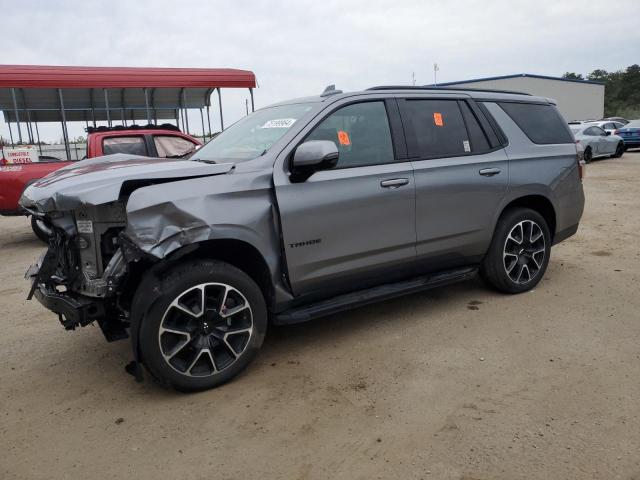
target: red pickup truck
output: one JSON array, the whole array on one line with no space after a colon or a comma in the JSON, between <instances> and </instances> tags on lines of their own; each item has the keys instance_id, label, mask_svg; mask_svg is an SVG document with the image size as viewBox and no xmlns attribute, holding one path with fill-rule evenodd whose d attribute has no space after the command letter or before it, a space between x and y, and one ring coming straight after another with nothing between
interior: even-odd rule
<instances>
[{"instance_id":1,"label":"red pickup truck","mask_svg":"<svg viewBox=\"0 0 640 480\"><path fill-rule=\"evenodd\" d=\"M200 146L201 142L195 138L181 132L174 125L163 125L161 126L100 127L88 129L87 148L85 158L92 158L104 155L123 153L162 158L169 157L178 158L186 155ZM8 164L3 157L0 161L0 215L22 215L26 213L18 206L18 200L27 186L52 172L72 163L71 161L42 160L36 163L14 164ZM35 234L45 242L49 235L46 227L33 216L31 222Z\"/></svg>"}]
</instances>

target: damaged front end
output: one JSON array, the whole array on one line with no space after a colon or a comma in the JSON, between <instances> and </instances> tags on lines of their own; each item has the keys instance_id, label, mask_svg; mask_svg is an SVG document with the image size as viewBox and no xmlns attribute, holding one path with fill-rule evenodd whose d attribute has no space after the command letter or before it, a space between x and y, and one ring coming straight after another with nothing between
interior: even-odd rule
<instances>
[{"instance_id":1,"label":"damaged front end","mask_svg":"<svg viewBox=\"0 0 640 480\"><path fill-rule=\"evenodd\" d=\"M127 338L129 302L131 294L125 291L126 279L132 274L130 264L139 261L142 257L134 246L127 242L122 233L126 225L126 212L123 204L118 201L104 205L83 207L67 213L46 216L39 212L32 212L46 221L53 232L49 242L49 247L36 264L32 265L25 275L32 283L29 298L35 297L43 306L57 314L62 325L69 330L97 321L108 342Z\"/></svg>"}]
</instances>

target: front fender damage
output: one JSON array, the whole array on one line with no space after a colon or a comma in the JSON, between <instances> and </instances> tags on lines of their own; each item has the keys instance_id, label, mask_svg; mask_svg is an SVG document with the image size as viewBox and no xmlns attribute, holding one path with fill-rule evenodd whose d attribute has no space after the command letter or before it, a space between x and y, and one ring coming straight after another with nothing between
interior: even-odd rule
<instances>
[{"instance_id":1,"label":"front fender damage","mask_svg":"<svg viewBox=\"0 0 640 480\"><path fill-rule=\"evenodd\" d=\"M270 272L272 284L277 295L286 295L286 289L281 287L280 248L271 170L266 171L198 178L139 188L132 193L127 204L127 226L123 235L140 254L155 259L154 267L146 272L136 291L130 314L130 331L134 360L127 368L137 379L141 378L139 343L139 331L145 315L163 294L162 279L164 272L174 266L184 252L210 240L239 240L252 246L261 254Z\"/></svg>"}]
</instances>

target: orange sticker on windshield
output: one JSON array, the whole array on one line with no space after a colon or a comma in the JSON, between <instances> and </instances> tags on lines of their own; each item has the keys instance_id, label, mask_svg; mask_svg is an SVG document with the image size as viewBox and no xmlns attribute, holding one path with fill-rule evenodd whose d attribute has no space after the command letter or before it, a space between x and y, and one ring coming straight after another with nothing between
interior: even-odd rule
<instances>
[{"instance_id":1,"label":"orange sticker on windshield","mask_svg":"<svg viewBox=\"0 0 640 480\"><path fill-rule=\"evenodd\" d=\"M438 126L442 127L443 125L443 121L442 114L438 112L434 112L433 115L435 125Z\"/></svg>"},{"instance_id":2,"label":"orange sticker on windshield","mask_svg":"<svg viewBox=\"0 0 640 480\"><path fill-rule=\"evenodd\" d=\"M347 132L343 131L338 131L338 138L340 145L347 146L351 144L349 136Z\"/></svg>"}]
</instances>

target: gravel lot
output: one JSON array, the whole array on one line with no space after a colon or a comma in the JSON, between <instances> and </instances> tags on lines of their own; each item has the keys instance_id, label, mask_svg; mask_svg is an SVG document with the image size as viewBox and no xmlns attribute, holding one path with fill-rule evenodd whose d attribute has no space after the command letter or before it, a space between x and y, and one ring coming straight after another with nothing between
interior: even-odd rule
<instances>
[{"instance_id":1,"label":"gravel lot","mask_svg":"<svg viewBox=\"0 0 640 480\"><path fill-rule=\"evenodd\" d=\"M640 479L640 151L590 164L586 181L587 205L578 235L555 248L545 279L533 292L511 297L495 293L473 281L359 309L307 324L270 330L262 353L248 370L230 384L206 393L186 395L164 390L149 380L139 385L122 369L131 356L127 341L107 345L97 326L66 333L54 317L35 302L26 302L27 284L21 276L43 247L32 234L25 218L0 218L0 312L0 479L132 478L231 479L259 478L408 479Z\"/></svg>"}]
</instances>

